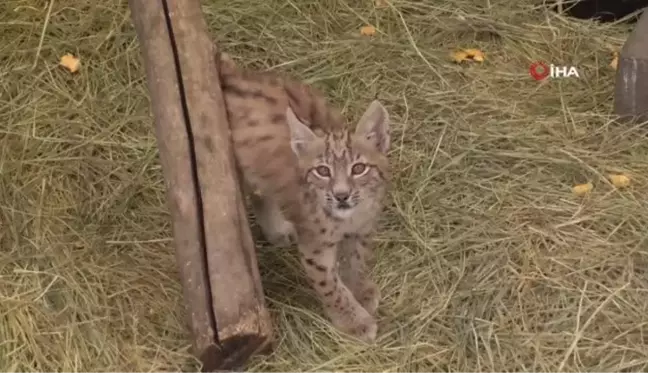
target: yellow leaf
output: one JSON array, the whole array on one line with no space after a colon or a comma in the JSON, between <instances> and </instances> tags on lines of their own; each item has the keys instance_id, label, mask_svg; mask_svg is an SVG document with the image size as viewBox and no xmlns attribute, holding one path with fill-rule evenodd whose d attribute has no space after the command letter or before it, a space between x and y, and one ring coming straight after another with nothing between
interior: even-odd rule
<instances>
[{"instance_id":1,"label":"yellow leaf","mask_svg":"<svg viewBox=\"0 0 648 373\"><path fill-rule=\"evenodd\" d=\"M360 34L364 36L373 36L376 32L376 30L374 26L369 25L362 27L360 30Z\"/></svg>"},{"instance_id":2,"label":"yellow leaf","mask_svg":"<svg viewBox=\"0 0 648 373\"><path fill-rule=\"evenodd\" d=\"M485 56L483 52L481 50L477 49L466 49L465 51L468 55L468 57L473 59L474 60L479 62L483 62L485 60Z\"/></svg>"},{"instance_id":3,"label":"yellow leaf","mask_svg":"<svg viewBox=\"0 0 648 373\"><path fill-rule=\"evenodd\" d=\"M587 182L589 183L576 185L572 188L573 193L580 196L590 192L593 188L593 186L591 182Z\"/></svg>"},{"instance_id":4,"label":"yellow leaf","mask_svg":"<svg viewBox=\"0 0 648 373\"><path fill-rule=\"evenodd\" d=\"M467 53L466 53L463 51L456 51L451 54L451 58L457 63L460 63L466 60L468 57Z\"/></svg>"},{"instance_id":5,"label":"yellow leaf","mask_svg":"<svg viewBox=\"0 0 648 373\"><path fill-rule=\"evenodd\" d=\"M384 8L388 6L387 1L385 0L375 0L375 4L376 8Z\"/></svg>"},{"instance_id":6,"label":"yellow leaf","mask_svg":"<svg viewBox=\"0 0 648 373\"><path fill-rule=\"evenodd\" d=\"M619 53L617 52L613 52L613 57L609 65L612 69L617 70L618 64Z\"/></svg>"},{"instance_id":7,"label":"yellow leaf","mask_svg":"<svg viewBox=\"0 0 648 373\"><path fill-rule=\"evenodd\" d=\"M80 60L72 55L70 54L66 54L60 58L60 65L64 67L70 71L70 72L74 73L78 71L80 67Z\"/></svg>"},{"instance_id":8,"label":"yellow leaf","mask_svg":"<svg viewBox=\"0 0 648 373\"><path fill-rule=\"evenodd\" d=\"M626 175L620 174L612 174L608 176L611 182L615 187L620 188L626 187L630 184L630 180Z\"/></svg>"},{"instance_id":9,"label":"yellow leaf","mask_svg":"<svg viewBox=\"0 0 648 373\"><path fill-rule=\"evenodd\" d=\"M485 59L485 55L481 50L475 49L467 49L463 50L456 51L451 54L451 58L457 63L460 63L467 60L471 60L479 62L483 62Z\"/></svg>"}]
</instances>

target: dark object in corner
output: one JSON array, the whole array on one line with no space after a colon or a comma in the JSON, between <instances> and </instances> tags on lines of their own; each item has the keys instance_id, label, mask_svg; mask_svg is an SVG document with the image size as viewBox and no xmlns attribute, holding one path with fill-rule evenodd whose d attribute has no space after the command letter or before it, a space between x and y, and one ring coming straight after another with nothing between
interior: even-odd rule
<instances>
[{"instance_id":1,"label":"dark object in corner","mask_svg":"<svg viewBox=\"0 0 648 373\"><path fill-rule=\"evenodd\" d=\"M648 12L643 12L634 29L627 39L620 53L618 67L616 74L614 108L614 112L624 120L628 120L638 122L645 122L648 118Z\"/></svg>"},{"instance_id":2,"label":"dark object in corner","mask_svg":"<svg viewBox=\"0 0 648 373\"><path fill-rule=\"evenodd\" d=\"M563 11L569 16L580 19L591 19L603 22L612 22L616 21L648 6L648 0L563 0L562 5ZM550 6L552 11L558 11L558 1L552 0ZM628 23L634 23L638 20L640 13L628 19Z\"/></svg>"}]
</instances>

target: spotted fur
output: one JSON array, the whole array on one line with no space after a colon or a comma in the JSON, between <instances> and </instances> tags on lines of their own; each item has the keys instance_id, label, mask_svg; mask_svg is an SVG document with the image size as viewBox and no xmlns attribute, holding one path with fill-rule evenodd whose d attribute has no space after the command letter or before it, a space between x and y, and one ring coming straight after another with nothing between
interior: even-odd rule
<instances>
[{"instance_id":1,"label":"spotted fur","mask_svg":"<svg viewBox=\"0 0 648 373\"><path fill-rule=\"evenodd\" d=\"M296 241L306 274L321 301L327 315L338 329L368 342L376 339L377 327L375 316L379 301L379 290L367 273L367 261L370 255L369 245L375 222L380 213L389 178L387 154L390 142L388 112L378 101L372 102L355 127L350 128L340 112L327 103L323 95L310 86L288 78L239 68L228 56L221 55L218 59L222 89L227 109L236 161L250 194L256 220L268 240L277 245L288 245Z\"/></svg>"}]
</instances>

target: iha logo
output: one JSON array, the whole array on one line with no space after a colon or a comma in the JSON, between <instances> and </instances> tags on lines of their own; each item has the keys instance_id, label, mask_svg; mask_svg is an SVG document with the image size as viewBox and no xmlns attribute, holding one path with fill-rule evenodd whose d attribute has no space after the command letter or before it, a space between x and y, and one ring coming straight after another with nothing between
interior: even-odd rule
<instances>
[{"instance_id":1,"label":"iha logo","mask_svg":"<svg viewBox=\"0 0 648 373\"><path fill-rule=\"evenodd\" d=\"M580 78L578 70L573 66L556 66L553 64L548 65L543 62L535 62L530 66L529 71L531 77L537 81L543 80L549 77L554 78L566 78L573 77Z\"/></svg>"}]
</instances>

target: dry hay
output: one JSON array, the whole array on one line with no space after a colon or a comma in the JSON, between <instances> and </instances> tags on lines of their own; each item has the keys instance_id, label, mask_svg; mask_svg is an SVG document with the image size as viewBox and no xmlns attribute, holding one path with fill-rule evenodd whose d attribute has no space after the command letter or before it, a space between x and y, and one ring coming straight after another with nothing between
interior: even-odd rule
<instances>
[{"instance_id":1,"label":"dry hay","mask_svg":"<svg viewBox=\"0 0 648 373\"><path fill-rule=\"evenodd\" d=\"M377 371L646 370L648 361L645 345L648 261L646 257L648 147L642 127L612 125L610 116L615 72L608 68L610 47L620 47L630 27L566 19L519 0L395 1L392 7L376 9L371 1L319 0L204 0L207 20L225 49L252 66L288 71L319 86L354 119L376 94L385 102L394 117L393 190L377 243L376 279L383 290L379 341L375 347L355 343L338 335L324 319L300 272L294 250L263 248L260 254L264 282L280 345L273 356L255 359L251 369L279 371L312 370ZM0 1L0 371L68 371L189 370L198 368L189 354L164 193L138 47L125 0L55 2L51 10L45 0ZM579 67L582 78L537 83L528 76L528 65L538 59ZM456 65L447 56L456 47L475 47L486 51L485 63ZM82 70L74 76L56 66L59 57L68 52L82 56ZM627 172L633 179L629 190L615 190L605 178L611 172ZM592 180L595 190L586 198L572 195L571 185ZM379 30L374 37L361 37L358 29L369 22Z\"/></svg>"}]
</instances>

